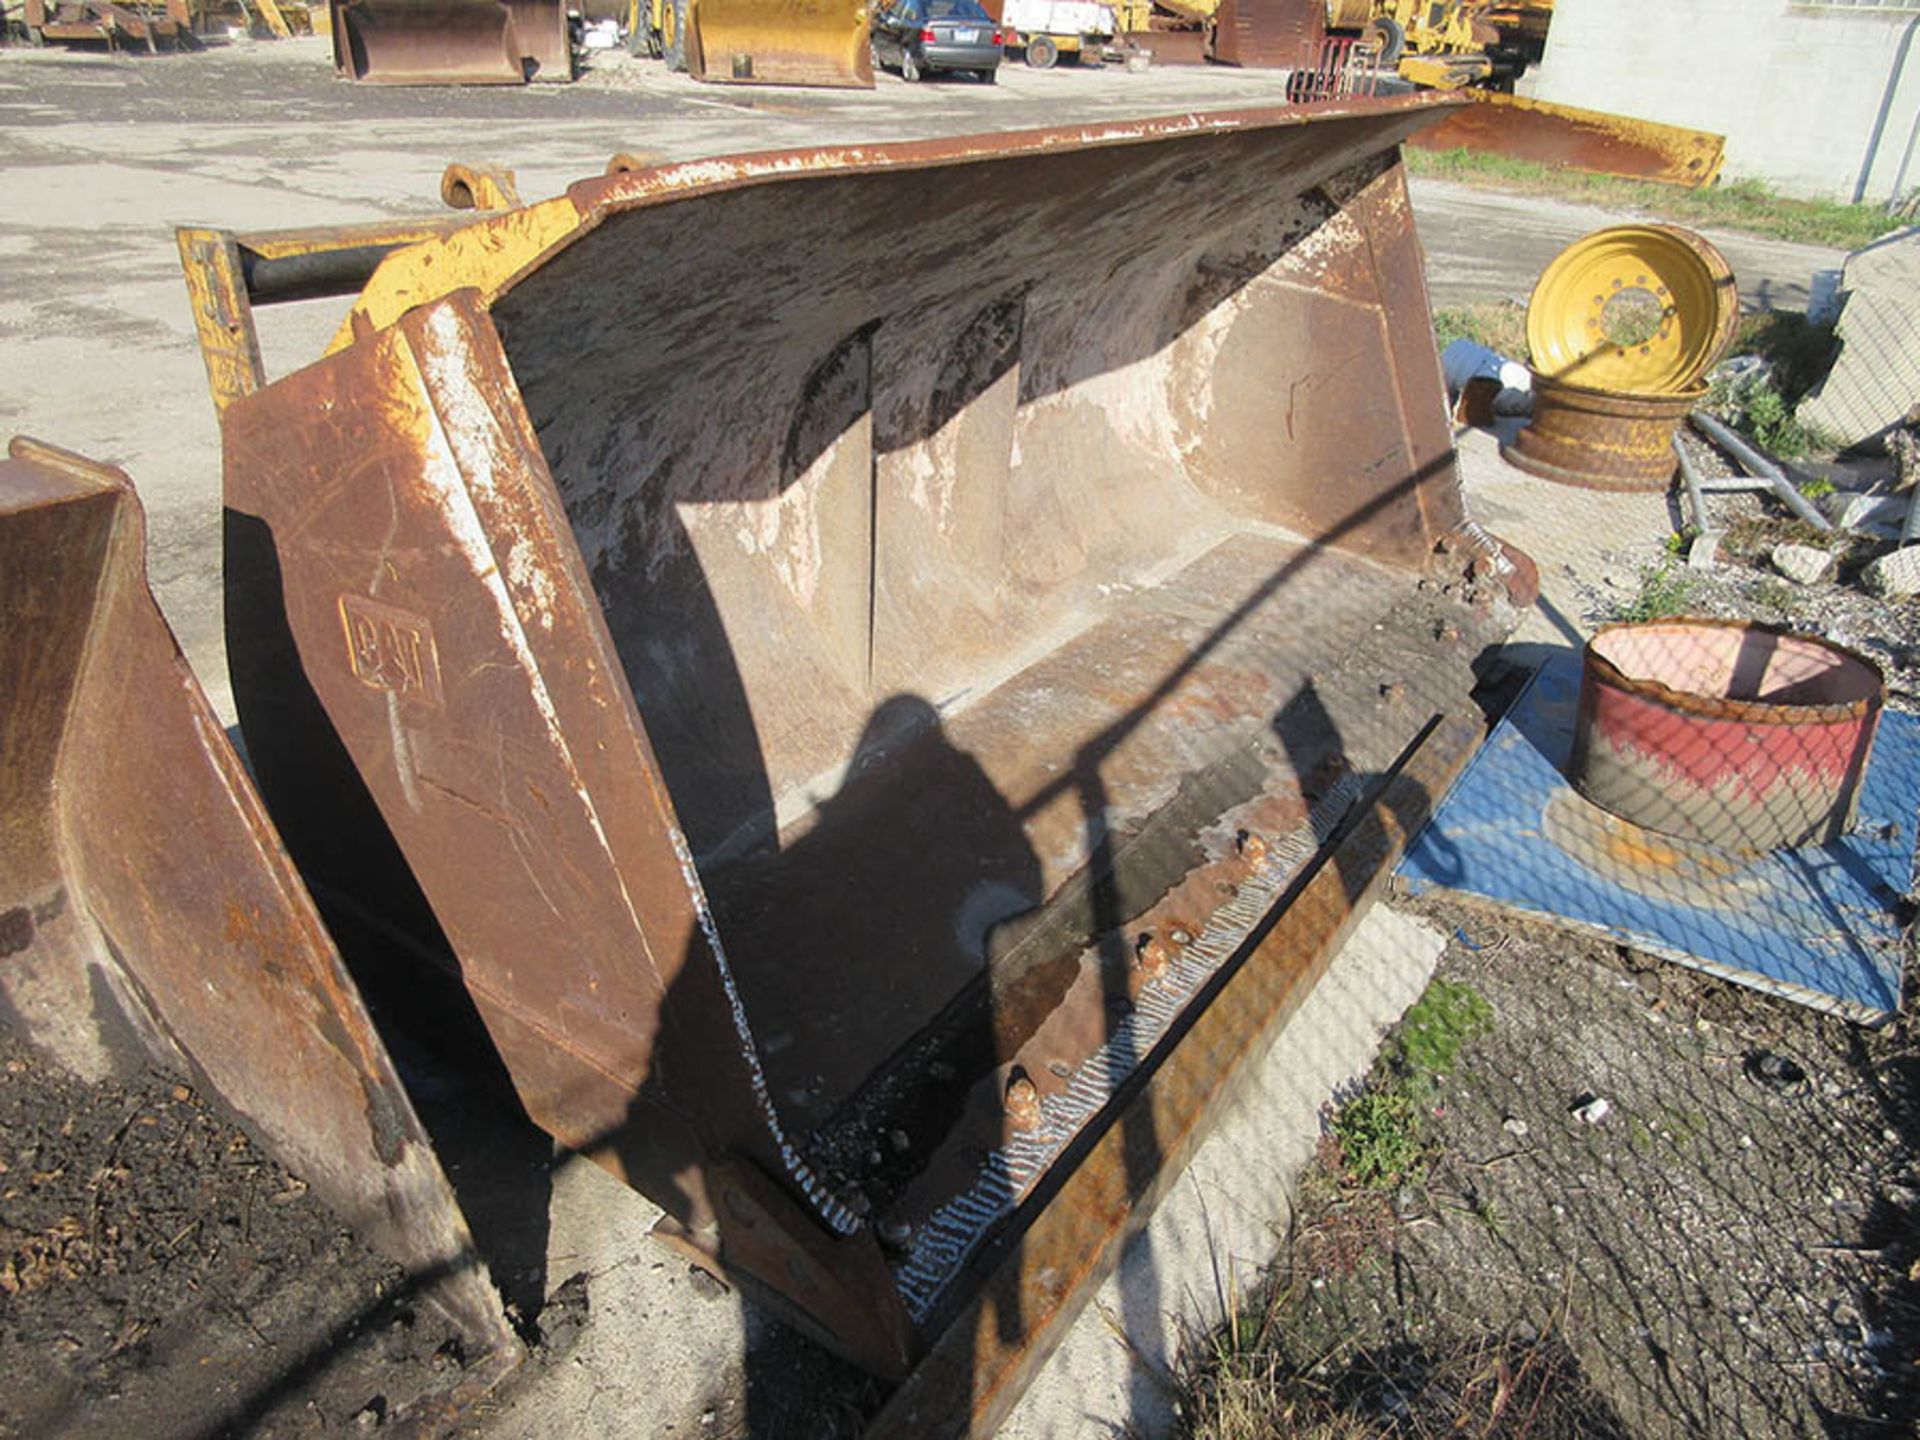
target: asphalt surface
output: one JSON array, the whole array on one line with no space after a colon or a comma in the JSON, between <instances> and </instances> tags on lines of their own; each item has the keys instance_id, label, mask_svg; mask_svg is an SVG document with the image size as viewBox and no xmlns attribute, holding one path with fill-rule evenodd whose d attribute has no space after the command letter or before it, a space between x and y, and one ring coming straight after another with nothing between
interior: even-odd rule
<instances>
[{"instance_id":1,"label":"asphalt surface","mask_svg":"<svg viewBox=\"0 0 1920 1440\"><path fill-rule=\"evenodd\" d=\"M872 92L704 87L655 63L605 56L578 84L413 90L350 85L333 78L324 40L289 42L236 42L197 53L151 57L4 49L0 60L0 429L30 433L129 469L150 509L152 576L163 605L218 707L229 708L218 622L219 445L170 232L183 222L243 229L338 223L437 209L438 176L450 158L510 165L532 199L599 171L620 150L665 159L838 142L900 139L1281 102L1277 75L1215 68L1005 70L995 87L962 76L909 85L886 73ZM1615 217L1581 207L1422 183L1414 191L1435 304L1526 295L1539 268L1566 242ZM1803 300L1812 271L1839 263L1834 251L1725 238L1744 293L1786 306ZM262 341L270 371L280 373L316 358L345 305L320 301L262 313Z\"/></svg>"}]
</instances>

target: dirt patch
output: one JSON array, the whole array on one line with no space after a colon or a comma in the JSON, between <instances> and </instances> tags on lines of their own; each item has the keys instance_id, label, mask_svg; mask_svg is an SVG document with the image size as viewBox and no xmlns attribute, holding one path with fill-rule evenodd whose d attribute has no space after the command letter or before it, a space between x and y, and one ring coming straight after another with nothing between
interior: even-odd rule
<instances>
[{"instance_id":1,"label":"dirt patch","mask_svg":"<svg viewBox=\"0 0 1920 1440\"><path fill-rule=\"evenodd\" d=\"M1276 1362L1286 1404L1318 1398L1341 1423L1322 1434L1446 1434L1464 1413L1478 1434L1909 1435L1920 1409L1920 1211L1920 1048L1906 1020L1875 1033L1620 950L1522 930L1442 902L1418 907L1453 935L1437 978L1472 990L1490 1005L1493 1020L1466 1040L1454 1072L1435 1082L1421 1132L1426 1159L1417 1178L1388 1189L1360 1187L1334 1144L1302 1184L1299 1218L1256 1315L1265 1335L1256 1363ZM1255 1360L1227 1346L1227 1364L1201 1368L1199 1433L1221 1436L1218 1375L1246 1374ZM1523 1364L1537 1383L1529 1393L1516 1380Z\"/></svg>"},{"instance_id":2,"label":"dirt patch","mask_svg":"<svg viewBox=\"0 0 1920 1440\"><path fill-rule=\"evenodd\" d=\"M151 1072L125 1083L84 1084L47 1064L0 1031L0 1375L0 1436L276 1436L377 1428L457 1379L463 1358L451 1332L411 1305L403 1272L362 1246L300 1181L265 1156L239 1127L173 1077Z\"/></svg>"}]
</instances>

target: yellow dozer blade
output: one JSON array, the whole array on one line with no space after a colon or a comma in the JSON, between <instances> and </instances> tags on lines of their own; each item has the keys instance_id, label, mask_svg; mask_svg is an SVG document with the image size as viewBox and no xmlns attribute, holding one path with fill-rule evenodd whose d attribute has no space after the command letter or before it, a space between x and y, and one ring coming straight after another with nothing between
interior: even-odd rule
<instances>
[{"instance_id":1,"label":"yellow dozer blade","mask_svg":"<svg viewBox=\"0 0 1920 1440\"><path fill-rule=\"evenodd\" d=\"M690 12L687 65L694 78L713 82L774 84L871 89L874 83L869 42L869 11L865 0L695 0Z\"/></svg>"},{"instance_id":2,"label":"yellow dozer blade","mask_svg":"<svg viewBox=\"0 0 1920 1440\"><path fill-rule=\"evenodd\" d=\"M1456 111L1409 142L1417 148L1439 151L1462 149L1599 174L1690 187L1710 185L1718 175L1724 158L1724 136L1609 113L1554 104L1492 91L1469 91L1476 104Z\"/></svg>"}]
</instances>

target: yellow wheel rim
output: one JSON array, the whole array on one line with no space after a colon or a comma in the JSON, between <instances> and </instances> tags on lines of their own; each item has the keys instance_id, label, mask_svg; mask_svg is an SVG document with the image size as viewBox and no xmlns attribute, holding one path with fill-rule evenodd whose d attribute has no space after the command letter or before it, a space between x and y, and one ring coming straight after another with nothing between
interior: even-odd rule
<instances>
[{"instance_id":1,"label":"yellow wheel rim","mask_svg":"<svg viewBox=\"0 0 1920 1440\"><path fill-rule=\"evenodd\" d=\"M1527 314L1527 335L1534 370L1554 378L1592 388L1646 394L1674 393L1694 386L1730 340L1738 318L1738 298L1731 270L1719 252L1702 237L1675 226L1633 225L1603 229L1567 247L1547 266L1534 290Z\"/></svg>"}]
</instances>

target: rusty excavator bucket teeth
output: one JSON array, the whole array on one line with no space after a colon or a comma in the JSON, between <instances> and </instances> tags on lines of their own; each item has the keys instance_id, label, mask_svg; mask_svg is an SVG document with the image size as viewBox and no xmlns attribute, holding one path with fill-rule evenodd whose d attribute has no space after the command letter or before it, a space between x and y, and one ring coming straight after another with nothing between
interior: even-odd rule
<instances>
[{"instance_id":1,"label":"rusty excavator bucket teeth","mask_svg":"<svg viewBox=\"0 0 1920 1440\"><path fill-rule=\"evenodd\" d=\"M77 1073L94 1080L154 1061L209 1085L277 1159L309 1183L340 1217L406 1269L419 1302L439 1308L462 1332L478 1378L514 1364L520 1351L438 1161L379 1037L260 801L146 587L143 514L125 474L19 438L0 465L0 570L7 601L0 633L0 755L0 1011L29 1041Z\"/></svg>"},{"instance_id":2,"label":"rusty excavator bucket teeth","mask_svg":"<svg viewBox=\"0 0 1920 1440\"><path fill-rule=\"evenodd\" d=\"M1694 188L1713 184L1724 162L1724 136L1611 113L1573 107L1492 91L1470 91L1473 102L1411 141L1416 148L1441 151L1460 149L1592 173Z\"/></svg>"},{"instance_id":3,"label":"rusty excavator bucket teeth","mask_svg":"<svg viewBox=\"0 0 1920 1440\"><path fill-rule=\"evenodd\" d=\"M874 84L869 38L868 7L864 0L700 0L694 5L687 67L695 79L714 82L755 83L870 89Z\"/></svg>"},{"instance_id":4,"label":"rusty excavator bucket teeth","mask_svg":"<svg viewBox=\"0 0 1920 1440\"><path fill-rule=\"evenodd\" d=\"M884 1423L906 1435L993 1425L1153 1204L1480 735L1469 661L1507 622L1526 564L1465 522L1398 143L1455 102L1395 99L719 160L611 175L389 254L328 355L225 409L228 631L235 695L264 793L315 889L455 964L533 1118L662 1204L662 1232L861 1364L908 1380Z\"/></svg>"},{"instance_id":5,"label":"rusty excavator bucket teeth","mask_svg":"<svg viewBox=\"0 0 1920 1440\"><path fill-rule=\"evenodd\" d=\"M558 0L329 0L335 71L344 78L369 83L411 85L450 84L519 84L530 80L571 81L571 52L565 8Z\"/></svg>"}]
</instances>

